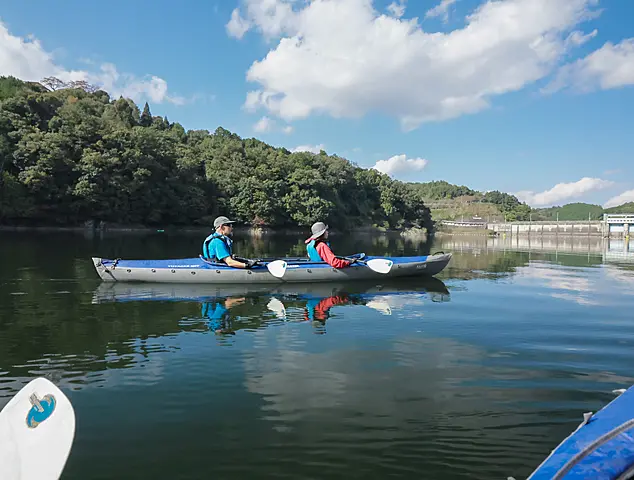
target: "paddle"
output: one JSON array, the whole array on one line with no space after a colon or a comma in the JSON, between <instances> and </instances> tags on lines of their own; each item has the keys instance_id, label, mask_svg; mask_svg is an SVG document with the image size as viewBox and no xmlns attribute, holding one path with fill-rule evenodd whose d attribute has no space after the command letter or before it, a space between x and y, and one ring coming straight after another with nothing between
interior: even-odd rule
<instances>
[{"instance_id":1,"label":"paddle","mask_svg":"<svg viewBox=\"0 0 634 480\"><path fill-rule=\"evenodd\" d=\"M356 262L364 264L374 271L378 273L385 274L389 273L393 265L393 261L386 259L372 259L367 261L359 259L358 258ZM351 260L350 258L346 258L346 260Z\"/></svg>"},{"instance_id":2,"label":"paddle","mask_svg":"<svg viewBox=\"0 0 634 480\"><path fill-rule=\"evenodd\" d=\"M355 260L367 266L372 270L378 273L385 274L389 273L393 265L393 261L386 259L372 259L367 261L358 259ZM277 278L282 278L284 275L289 264L283 260L276 260L266 264L267 268L270 273ZM351 261L353 258L343 257L336 257L341 258Z\"/></svg>"},{"instance_id":3,"label":"paddle","mask_svg":"<svg viewBox=\"0 0 634 480\"><path fill-rule=\"evenodd\" d=\"M75 419L74 410L70 402L63 392L47 379L40 377L31 381L13 397L0 413L0 479L5 480L25 480L29 479L48 480L57 480L61 475L71 450L75 432Z\"/></svg>"},{"instance_id":4,"label":"paddle","mask_svg":"<svg viewBox=\"0 0 634 480\"><path fill-rule=\"evenodd\" d=\"M277 278L282 278L284 275L287 268L287 263L283 260L276 260L267 264L266 267L271 274Z\"/></svg>"}]
</instances>

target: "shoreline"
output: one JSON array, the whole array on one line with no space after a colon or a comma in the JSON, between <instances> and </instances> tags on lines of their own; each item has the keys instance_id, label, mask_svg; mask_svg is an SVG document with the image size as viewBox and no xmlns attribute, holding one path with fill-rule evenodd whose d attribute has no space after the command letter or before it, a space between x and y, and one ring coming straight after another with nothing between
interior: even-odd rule
<instances>
[{"instance_id":1,"label":"shoreline","mask_svg":"<svg viewBox=\"0 0 634 480\"><path fill-rule=\"evenodd\" d=\"M100 226L86 225L82 226L12 225L0 225L0 232L69 232L89 234L120 233L139 234L162 233L197 233L207 235L214 230L212 226L197 226L193 225L183 226L168 225L163 227L151 227L139 225L123 225L115 224ZM350 234L363 234L367 233L399 235L407 237L432 237L435 232L428 232L423 228L389 229L370 226L363 226L345 230L330 229L332 235ZM310 235L310 228L272 227L252 227L239 225L234 228L235 232L241 235L247 235L251 237L257 237L277 235Z\"/></svg>"}]
</instances>

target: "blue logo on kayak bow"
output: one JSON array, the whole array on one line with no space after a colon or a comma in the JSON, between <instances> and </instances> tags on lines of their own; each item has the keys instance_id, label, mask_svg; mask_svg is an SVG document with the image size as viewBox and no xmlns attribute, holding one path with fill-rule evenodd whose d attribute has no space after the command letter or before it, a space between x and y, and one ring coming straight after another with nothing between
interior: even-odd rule
<instances>
[{"instance_id":1,"label":"blue logo on kayak bow","mask_svg":"<svg viewBox=\"0 0 634 480\"><path fill-rule=\"evenodd\" d=\"M29 397L32 407L27 414L26 423L29 428L35 428L50 417L56 408L56 402L55 397L51 394L47 394L40 400L35 392Z\"/></svg>"}]
</instances>

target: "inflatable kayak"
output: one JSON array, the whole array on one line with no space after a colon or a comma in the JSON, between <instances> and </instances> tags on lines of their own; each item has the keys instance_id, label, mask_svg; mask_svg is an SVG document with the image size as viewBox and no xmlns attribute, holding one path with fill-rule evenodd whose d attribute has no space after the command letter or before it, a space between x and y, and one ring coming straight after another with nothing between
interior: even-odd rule
<instances>
[{"instance_id":1,"label":"inflatable kayak","mask_svg":"<svg viewBox=\"0 0 634 480\"><path fill-rule=\"evenodd\" d=\"M447 254L441 252L434 255L405 257L366 257L361 261L345 268L339 269L333 268L325 262L315 262L306 258L287 258L262 261L251 269L240 269L198 258L155 260L132 260L91 258L99 276L103 281L114 282L199 283L213 284L218 283L253 283L308 282L330 282L379 279L422 275L431 276L438 274L446 267L452 256L451 252ZM267 266L281 261L285 265L281 276L274 275ZM377 271L371 267L373 261L387 263L389 271Z\"/></svg>"},{"instance_id":2,"label":"inflatable kayak","mask_svg":"<svg viewBox=\"0 0 634 480\"><path fill-rule=\"evenodd\" d=\"M634 478L634 387L631 387L595 414L589 413L584 414L584 420L574 432L557 446L541 465L527 478L531 480L568 480L579 479L610 480Z\"/></svg>"}]
</instances>

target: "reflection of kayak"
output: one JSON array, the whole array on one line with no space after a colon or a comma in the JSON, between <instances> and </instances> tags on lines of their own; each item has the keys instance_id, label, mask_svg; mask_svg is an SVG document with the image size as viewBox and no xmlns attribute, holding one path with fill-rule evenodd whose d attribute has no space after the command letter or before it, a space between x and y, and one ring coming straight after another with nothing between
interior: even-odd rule
<instances>
[{"instance_id":1,"label":"reflection of kayak","mask_svg":"<svg viewBox=\"0 0 634 480\"><path fill-rule=\"evenodd\" d=\"M101 303L135 301L212 301L219 298L253 295L310 298L322 298L343 293L364 297L420 293L429 292L443 299L450 294L442 280L431 277L421 277L414 279L386 279L382 282L372 281L321 283L316 284L302 283L284 283L277 285L223 284L210 284L158 283L154 284L109 282L100 284L94 291L92 303Z\"/></svg>"},{"instance_id":2,"label":"reflection of kayak","mask_svg":"<svg viewBox=\"0 0 634 480\"><path fill-rule=\"evenodd\" d=\"M213 264L197 258L158 260L111 260L93 257L93 262L97 272L102 280L124 282L193 283L215 284L224 283L241 283L245 284L295 282L335 282L355 280L389 278L409 276L434 276L445 268L451 259L451 254L440 253L427 256L403 257L366 257L365 261L380 258L385 258L392 261L393 265L388 273L378 273L362 263L357 263L349 267L341 269L332 268L326 262L314 262L303 258L283 259L288 263L282 280L272 275L264 265L258 265L250 269L237 269L221 264Z\"/></svg>"},{"instance_id":3,"label":"reflection of kayak","mask_svg":"<svg viewBox=\"0 0 634 480\"><path fill-rule=\"evenodd\" d=\"M584 414L584 420L579 427L554 450L529 478L531 480L561 480L584 479L605 480L634 478L634 386L621 395L595 414Z\"/></svg>"}]
</instances>

